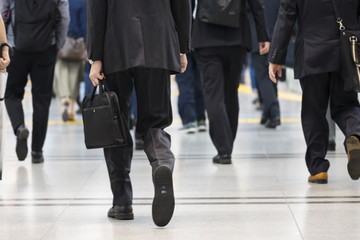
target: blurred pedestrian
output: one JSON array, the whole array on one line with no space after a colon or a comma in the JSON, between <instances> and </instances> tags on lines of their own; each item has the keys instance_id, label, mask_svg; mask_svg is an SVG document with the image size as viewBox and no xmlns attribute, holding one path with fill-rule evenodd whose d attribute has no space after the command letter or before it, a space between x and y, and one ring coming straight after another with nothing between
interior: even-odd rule
<instances>
[{"instance_id":1,"label":"blurred pedestrian","mask_svg":"<svg viewBox=\"0 0 360 240\"><path fill-rule=\"evenodd\" d=\"M22 102L29 74L31 79L32 85L33 118L31 155L33 163L41 163L45 160L42 153L47 130L50 104L51 102L55 61L58 51L63 45L65 41L69 20L68 0L56 0L52 1L46 0L31 1L25 0L2 0L0 7L3 19L7 19L7 13L10 13L11 20L8 29L8 43L14 47L14 53L11 64L8 68L8 78L5 95L5 103L13 129L17 139L16 144L16 153L19 160L24 161L28 153L27 140L29 135L29 131L25 124Z\"/></svg>"}]
</instances>

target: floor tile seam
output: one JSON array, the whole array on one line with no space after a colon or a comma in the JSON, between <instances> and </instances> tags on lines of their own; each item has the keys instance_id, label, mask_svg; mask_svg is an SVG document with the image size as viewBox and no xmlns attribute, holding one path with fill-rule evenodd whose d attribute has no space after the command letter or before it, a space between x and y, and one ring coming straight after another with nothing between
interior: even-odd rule
<instances>
[{"instance_id":1,"label":"floor tile seam","mask_svg":"<svg viewBox=\"0 0 360 240\"><path fill-rule=\"evenodd\" d=\"M283 197L243 198L176 198L176 203L184 205L196 205L200 204L211 205L227 204L231 205L238 204L285 204L289 205L294 204L360 204L360 198L334 197L328 198L295 198ZM65 198L63 199L30 199L22 200L4 199L0 204L1 207L14 206L75 206L100 205L107 205L111 202L111 198L94 199L90 198L83 198L79 199L73 198ZM153 198L149 197L147 198L137 198L133 199L135 205L147 204L151 204Z\"/></svg>"},{"instance_id":2,"label":"floor tile seam","mask_svg":"<svg viewBox=\"0 0 360 240\"><path fill-rule=\"evenodd\" d=\"M352 204L360 205L360 201L354 202L349 201L335 202L288 202L283 201L279 202L180 202L176 202L176 205L185 206L230 206L239 205L237 206L246 205L252 205L252 206L256 205L260 206L271 205L284 205L288 206L289 210L290 210L291 205L295 206L296 205L340 205L342 206ZM47 230L48 231L56 224L58 220L69 207L85 207L94 206L92 207L99 206L109 206L109 202L104 203L94 203L74 204L76 203L70 204L0 204L0 208L17 207L15 208L30 207L63 207L62 211L59 214L51 225ZM152 201L148 202L144 202L138 203L135 202L131 205L136 206L152 206Z\"/></svg>"},{"instance_id":3,"label":"floor tile seam","mask_svg":"<svg viewBox=\"0 0 360 240\"><path fill-rule=\"evenodd\" d=\"M64 208L62 210L53 222L47 229L41 237L40 240L44 239L44 238L49 231L54 227L66 210L71 206L72 206L72 203L76 197L81 191L87 183L88 183L95 173L99 168L101 164L99 163L97 167L95 167L92 173L79 189L79 190L76 195L72 198L71 198L69 202L64 205L63 204ZM0 205L1 207L1 203Z\"/></svg>"},{"instance_id":4,"label":"floor tile seam","mask_svg":"<svg viewBox=\"0 0 360 240\"><path fill-rule=\"evenodd\" d=\"M291 208L291 203L287 202L287 204L286 204L289 211L292 217L298 231L298 232L303 240L305 239L300 227L300 226L296 218L294 213Z\"/></svg>"},{"instance_id":5,"label":"floor tile seam","mask_svg":"<svg viewBox=\"0 0 360 240\"><path fill-rule=\"evenodd\" d=\"M275 154L273 155L252 155L254 156L248 155L239 155L235 154L231 156L233 160L240 159L261 159L268 158L269 160L276 159L293 159L304 158L303 154L299 155L295 153L296 154L282 155ZM88 161L94 162L95 161L104 161L103 157L101 158L92 158L80 157L66 158L66 156L59 158L61 157L49 156L51 157L46 156L47 160L56 162L63 161L79 162ZM175 155L176 160L177 159L192 160L208 160L208 159L213 157L213 155L194 156L190 155L186 155L178 156L180 155ZM346 156L345 152L344 154L329 154L328 153L327 158L341 158L346 157ZM133 161L142 161L147 159L147 157L145 156L138 156L133 158ZM17 156L8 156L3 159L6 161L10 161L17 160Z\"/></svg>"}]
</instances>

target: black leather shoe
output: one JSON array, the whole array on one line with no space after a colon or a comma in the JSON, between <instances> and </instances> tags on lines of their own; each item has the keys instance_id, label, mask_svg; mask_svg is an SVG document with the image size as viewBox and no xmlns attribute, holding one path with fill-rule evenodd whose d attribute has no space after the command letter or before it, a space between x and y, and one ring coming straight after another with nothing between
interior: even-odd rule
<instances>
[{"instance_id":1,"label":"black leather shoe","mask_svg":"<svg viewBox=\"0 0 360 240\"><path fill-rule=\"evenodd\" d=\"M213 157L213 163L220 164L231 164L231 155L226 154L222 155L218 155L220 154L216 155L217 156Z\"/></svg>"},{"instance_id":2,"label":"black leather shoe","mask_svg":"<svg viewBox=\"0 0 360 240\"><path fill-rule=\"evenodd\" d=\"M120 220L130 220L134 219L133 210L131 205L129 206L120 206L116 205L109 209L107 216L110 218L114 218Z\"/></svg>"},{"instance_id":3,"label":"black leather shoe","mask_svg":"<svg viewBox=\"0 0 360 240\"><path fill-rule=\"evenodd\" d=\"M275 128L281 124L280 121L280 119L278 118L271 118L270 120L269 118L265 124L265 127L268 128Z\"/></svg>"},{"instance_id":4,"label":"black leather shoe","mask_svg":"<svg viewBox=\"0 0 360 240\"><path fill-rule=\"evenodd\" d=\"M43 155L41 151L37 152L38 151L33 151L31 152L32 158L32 163L43 163L44 161Z\"/></svg>"},{"instance_id":5,"label":"black leather shoe","mask_svg":"<svg viewBox=\"0 0 360 240\"><path fill-rule=\"evenodd\" d=\"M172 174L171 170L167 166L161 165L155 169L153 179L154 183L155 193L152 206L152 216L154 223L158 226L162 227L167 225L170 221L174 212L175 202L173 189Z\"/></svg>"},{"instance_id":6,"label":"black leather shoe","mask_svg":"<svg viewBox=\"0 0 360 240\"><path fill-rule=\"evenodd\" d=\"M25 160L26 157L28 152L27 141L27 139L29 135L29 131L24 125L20 125L16 131L17 140L16 145L16 153L19 161L21 161Z\"/></svg>"}]
</instances>

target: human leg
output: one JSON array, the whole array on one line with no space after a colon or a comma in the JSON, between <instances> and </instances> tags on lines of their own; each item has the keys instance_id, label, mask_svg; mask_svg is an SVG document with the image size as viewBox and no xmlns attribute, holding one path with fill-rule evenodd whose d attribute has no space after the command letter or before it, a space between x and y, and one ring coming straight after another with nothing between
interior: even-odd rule
<instances>
[{"instance_id":1,"label":"human leg","mask_svg":"<svg viewBox=\"0 0 360 240\"><path fill-rule=\"evenodd\" d=\"M331 113L332 117L341 130L344 134L346 138L344 143L346 151L348 155L348 170L350 177L354 180L359 179L360 175L360 146L359 142L360 132L360 108L357 93L355 92L344 91L343 84L342 80L337 73L331 73L330 98L330 105Z\"/></svg>"},{"instance_id":2,"label":"human leg","mask_svg":"<svg viewBox=\"0 0 360 240\"><path fill-rule=\"evenodd\" d=\"M308 169L311 175L314 176L322 172L327 172L330 166L329 161L325 159L327 148L329 132L328 125L325 117L329 98L329 87L330 81L328 72L323 74L320 74L307 76L301 79L300 82L303 92L302 103L301 118L304 136L307 146L306 154L305 158Z\"/></svg>"},{"instance_id":3,"label":"human leg","mask_svg":"<svg viewBox=\"0 0 360 240\"><path fill-rule=\"evenodd\" d=\"M27 139L29 135L29 130L25 127L24 114L22 103L23 97L24 97L25 87L28 80L28 74L30 70L32 58L31 54L26 53L18 51L15 48L11 63L7 69L8 73L8 77L5 94L5 103L6 107L12 126L14 132L17 137L16 150L17 156L20 161L25 160L28 152Z\"/></svg>"},{"instance_id":4,"label":"human leg","mask_svg":"<svg viewBox=\"0 0 360 240\"><path fill-rule=\"evenodd\" d=\"M261 122L265 124L266 127L270 128L274 128L280 124L280 109L278 100L277 95L277 89L276 84L272 82L269 78L268 71L268 64L267 60L269 55L261 55L258 53L252 53L252 59L254 67L256 74L256 80L258 87L259 91L261 92L263 108L262 107L263 114L262 112Z\"/></svg>"},{"instance_id":5,"label":"human leg","mask_svg":"<svg viewBox=\"0 0 360 240\"><path fill-rule=\"evenodd\" d=\"M33 119L32 142L32 152L37 154L35 158L33 153L32 159L33 163L43 162L42 151L46 136L48 121L49 113L49 109L51 101L53 85L54 74L54 70L56 58L57 51L55 46L53 46L41 53L35 53L30 73L32 83L33 107Z\"/></svg>"},{"instance_id":6,"label":"human leg","mask_svg":"<svg viewBox=\"0 0 360 240\"><path fill-rule=\"evenodd\" d=\"M138 112L137 131L143 136L144 144L144 150L152 167L152 171L155 193L152 208L153 219L156 225L161 226L166 226L171 219L173 214L175 204L172 181L172 173L174 165L174 156L170 149L171 143L170 135L163 130L172 123L172 114L170 96L170 76L168 70L157 69L139 68L133 70L134 78L134 82L137 94L138 108Z\"/></svg>"},{"instance_id":7,"label":"human leg","mask_svg":"<svg viewBox=\"0 0 360 240\"><path fill-rule=\"evenodd\" d=\"M209 121L209 131L211 139L219 155L231 155L233 146L233 134L229 119L225 102L224 81L224 75L223 60L220 54L218 54L218 48L204 48L196 50L196 57L199 68L202 74L202 84L205 104Z\"/></svg>"},{"instance_id":8,"label":"human leg","mask_svg":"<svg viewBox=\"0 0 360 240\"><path fill-rule=\"evenodd\" d=\"M129 129L125 129L126 135L127 145L121 147L109 148L104 148L104 153L110 180L111 188L113 195L113 207L108 211L108 216L114 218L121 220L126 220L133 219L132 207L132 202L133 198L131 181L130 176L131 166L131 162L133 154L133 144ZM127 123L130 117L130 112L129 108L132 89L132 77L130 71L125 71L108 75L105 81L109 89L117 94L122 116Z\"/></svg>"},{"instance_id":9,"label":"human leg","mask_svg":"<svg viewBox=\"0 0 360 240\"><path fill-rule=\"evenodd\" d=\"M188 65L186 71L182 73L177 74L175 79L178 85L179 92L178 103L178 111L182 121L183 125L183 130L187 133L194 133L196 130L195 126L196 116L195 94L194 83L195 79L194 64L194 60L191 54L188 54Z\"/></svg>"}]
</instances>

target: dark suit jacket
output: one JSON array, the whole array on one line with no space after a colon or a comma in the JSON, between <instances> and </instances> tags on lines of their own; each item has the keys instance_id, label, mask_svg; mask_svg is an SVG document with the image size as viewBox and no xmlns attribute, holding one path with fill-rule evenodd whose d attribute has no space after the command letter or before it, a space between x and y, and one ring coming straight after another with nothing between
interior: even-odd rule
<instances>
[{"instance_id":1,"label":"dark suit jacket","mask_svg":"<svg viewBox=\"0 0 360 240\"><path fill-rule=\"evenodd\" d=\"M298 21L298 32L295 47L295 78L299 79L305 76L321 73L339 71L340 67L339 58L339 27L336 21L336 17L330 0L282 0L278 17L273 36L270 52L270 63L283 65L285 62L287 47L296 21ZM360 13L360 5L359 0L336 0L344 24L348 30L360 29L359 19Z\"/></svg>"},{"instance_id":2,"label":"dark suit jacket","mask_svg":"<svg viewBox=\"0 0 360 240\"><path fill-rule=\"evenodd\" d=\"M88 0L88 35L87 39L88 57L92 60L102 60L105 74L121 71L136 67L141 67L167 69L174 72L180 72L180 52L185 53L189 51L190 47L190 31L191 9L189 0Z\"/></svg>"},{"instance_id":3,"label":"dark suit jacket","mask_svg":"<svg viewBox=\"0 0 360 240\"><path fill-rule=\"evenodd\" d=\"M201 22L196 18L193 25L192 47L195 48L211 47L222 46L233 46L240 45L250 50L251 48L251 40L249 20L248 21L246 6L246 0L238 0L241 1L241 9L240 26L239 28L225 27ZM264 14L264 9L259 0L247 0L253 13L256 20L256 24L257 38L259 42L268 41L268 37L266 31L265 19Z\"/></svg>"}]
</instances>

